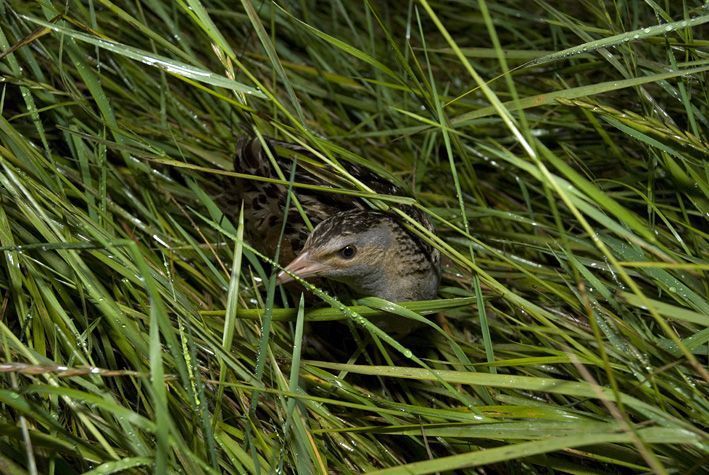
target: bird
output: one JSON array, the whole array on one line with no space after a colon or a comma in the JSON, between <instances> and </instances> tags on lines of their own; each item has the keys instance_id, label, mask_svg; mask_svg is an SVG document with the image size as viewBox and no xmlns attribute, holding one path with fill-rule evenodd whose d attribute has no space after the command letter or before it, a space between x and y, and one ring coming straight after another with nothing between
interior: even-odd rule
<instances>
[{"instance_id":1,"label":"bird","mask_svg":"<svg viewBox=\"0 0 709 475\"><path fill-rule=\"evenodd\" d=\"M245 138L238 142L234 168L240 175L227 190L233 209L243 205L245 235L250 244L264 255L271 256L275 254L284 218L286 219L279 257L286 264L276 278L278 283L287 284L293 281L293 275L306 280L335 282L335 288L343 286L355 297L379 297L392 302L432 299L436 297L441 275L439 251L407 228L403 217L393 211L374 210L363 200L336 193L337 188L347 187L349 182L331 167L319 161L306 149L296 144L269 139ZM377 193L402 196L402 190L390 180L369 169L343 160L342 165L348 173ZM311 231L301 213L293 206L285 210L288 186L271 181L278 178L273 161L287 178L295 157L298 158L294 182L307 185L320 185L320 189L293 187L293 193L313 227ZM434 228L425 214L417 208L407 205L394 205L432 232ZM264 146L268 147L274 160L270 160ZM330 187L334 192L323 192Z\"/></svg>"}]
</instances>

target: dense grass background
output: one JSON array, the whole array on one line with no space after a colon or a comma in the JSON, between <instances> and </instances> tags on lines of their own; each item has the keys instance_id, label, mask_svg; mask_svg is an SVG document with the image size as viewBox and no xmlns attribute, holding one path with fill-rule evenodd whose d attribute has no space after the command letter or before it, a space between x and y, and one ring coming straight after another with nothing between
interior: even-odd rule
<instances>
[{"instance_id":1,"label":"dense grass background","mask_svg":"<svg viewBox=\"0 0 709 475\"><path fill-rule=\"evenodd\" d=\"M0 2L0 247L0 473L273 473L352 473L431 473L449 470L491 473L707 473L707 365L709 353L709 166L707 160L709 40L709 12L700 0L531 1L287 2L53 0ZM238 136L271 136L308 146L323 163L357 162L396 179L434 220L438 234L428 236L447 258L440 300L395 307L370 298L349 309L327 297L325 308L291 310L273 283L267 262L242 241L238 209L220 209L220 185L228 182ZM319 331L305 320L341 318L353 328L352 354L342 359L319 354L302 334ZM431 328L399 343L384 335L371 336L364 318L384 308L404 318L433 314ZM381 208L387 204L353 181L350 187Z\"/></svg>"}]
</instances>

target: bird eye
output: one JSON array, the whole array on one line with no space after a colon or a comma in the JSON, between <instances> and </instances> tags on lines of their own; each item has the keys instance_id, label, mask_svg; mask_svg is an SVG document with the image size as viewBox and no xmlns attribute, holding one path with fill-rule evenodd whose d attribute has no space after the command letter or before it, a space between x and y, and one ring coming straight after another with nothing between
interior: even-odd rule
<instances>
[{"instance_id":1,"label":"bird eye","mask_svg":"<svg viewBox=\"0 0 709 475\"><path fill-rule=\"evenodd\" d=\"M350 259L354 257L357 251L355 247L350 245L348 245L341 249L340 252L341 257L345 258L346 259Z\"/></svg>"}]
</instances>

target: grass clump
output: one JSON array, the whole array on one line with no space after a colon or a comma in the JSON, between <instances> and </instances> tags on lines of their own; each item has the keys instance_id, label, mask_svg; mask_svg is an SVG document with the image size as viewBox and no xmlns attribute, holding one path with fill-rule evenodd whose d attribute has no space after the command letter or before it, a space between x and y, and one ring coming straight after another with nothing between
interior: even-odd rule
<instances>
[{"instance_id":1,"label":"grass clump","mask_svg":"<svg viewBox=\"0 0 709 475\"><path fill-rule=\"evenodd\" d=\"M149 0L145 2L9 1L0 3L0 248L0 470L4 473L273 473L433 473L446 471L508 473L701 473L707 464L709 306L707 122L707 8L700 2L526 2L250 2ZM349 308L330 299L323 309L284 300L274 285L268 261L244 241L238 210L220 208L218 184L228 183L237 138L260 134L306 145L323 162L351 161L394 177L435 221L437 234L426 233L447 261L439 300L394 306L370 297ZM306 321L334 319L361 323L352 355L342 361L316 354L305 340ZM404 342L368 333L363 319L386 309L403 318L434 314L431 331ZM382 204L355 181L352 190Z\"/></svg>"}]
</instances>

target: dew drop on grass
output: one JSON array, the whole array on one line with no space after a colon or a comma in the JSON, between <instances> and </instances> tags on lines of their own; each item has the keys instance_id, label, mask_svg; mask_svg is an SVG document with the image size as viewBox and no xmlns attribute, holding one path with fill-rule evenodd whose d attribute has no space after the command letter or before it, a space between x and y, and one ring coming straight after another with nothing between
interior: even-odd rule
<instances>
[{"instance_id":1,"label":"dew drop on grass","mask_svg":"<svg viewBox=\"0 0 709 475\"><path fill-rule=\"evenodd\" d=\"M338 445L343 449L351 453L354 453L354 448L345 441L341 439L340 438L337 442L337 446Z\"/></svg>"}]
</instances>

